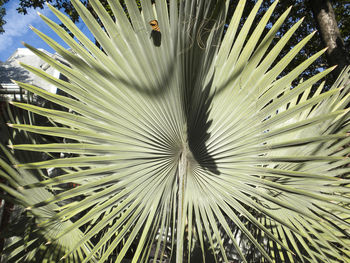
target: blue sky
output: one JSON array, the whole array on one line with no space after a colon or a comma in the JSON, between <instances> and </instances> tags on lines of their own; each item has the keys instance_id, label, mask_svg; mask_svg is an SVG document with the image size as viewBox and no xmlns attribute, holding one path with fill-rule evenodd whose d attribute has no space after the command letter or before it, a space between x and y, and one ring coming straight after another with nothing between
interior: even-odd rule
<instances>
[{"instance_id":1,"label":"blue sky","mask_svg":"<svg viewBox=\"0 0 350 263\"><path fill-rule=\"evenodd\" d=\"M47 6L43 9L28 9L28 15L18 14L16 9L18 6L18 1L10 1L3 6L6 8L6 15L4 18L7 22L4 27L5 33L0 34L0 61L6 61L9 56L11 56L16 49L24 47L21 43L23 41L37 48L42 48L52 53L55 52L46 43L29 28L29 25L31 25L47 35L65 47L67 46L45 23L37 14L38 10L42 14L59 24L60 22L50 10ZM85 25L81 22L77 25L83 32L87 33L88 31Z\"/></svg>"}]
</instances>

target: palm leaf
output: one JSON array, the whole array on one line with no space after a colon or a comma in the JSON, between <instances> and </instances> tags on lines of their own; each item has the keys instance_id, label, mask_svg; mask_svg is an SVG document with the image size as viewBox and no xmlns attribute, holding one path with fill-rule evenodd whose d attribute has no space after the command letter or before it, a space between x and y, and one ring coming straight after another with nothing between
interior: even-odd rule
<instances>
[{"instance_id":1,"label":"palm leaf","mask_svg":"<svg viewBox=\"0 0 350 263\"><path fill-rule=\"evenodd\" d=\"M55 245L49 246L49 239L56 239L57 234L69 226L72 222L57 222L49 228L42 229L38 226L49 217L53 216L59 208L56 204L46 205L39 208L34 208L33 204L40 203L53 197L52 188L48 189L40 188L25 189L23 186L37 182L48 178L47 173L40 170L27 171L20 168L15 169L13 166L17 166L18 162L17 158L23 162L45 157L44 155L25 152L15 153L16 157L4 147L0 144L2 156L0 163L1 168L0 173L7 183L5 184L0 183L0 188L6 191L8 195L2 195L7 202L11 202L20 206L13 212L17 218L12 219L12 226L8 229L4 229L1 237L6 239L6 246L3 252L4 258L1 260L12 262L18 261L23 262L43 261L56 262L65 254L67 249L66 245L69 244L73 245L81 239L84 234L78 229L73 229L72 235L63 237L53 244ZM24 131L8 130L2 125L2 129L4 138L10 139L10 143L48 143L47 139L36 137ZM27 115L23 112L15 108L8 107L4 113L8 113L6 119L13 122L28 123L35 122L36 118L32 114ZM73 260L82 257L90 251L89 247L85 246L70 255L69 260Z\"/></svg>"},{"instance_id":2,"label":"palm leaf","mask_svg":"<svg viewBox=\"0 0 350 263\"><path fill-rule=\"evenodd\" d=\"M57 10L48 6L75 36L76 41L58 25L41 15L44 21L72 48L68 51L33 27L35 32L61 55L69 65L64 65L27 44L28 48L67 77L69 82L58 80L39 69L23 66L70 95L70 97L51 94L29 84L17 83L22 87L64 107L67 111L14 102L15 106L43 116L56 124L52 127L14 123L11 127L31 133L65 138L67 143L19 144L11 146L17 151L31 151L49 153L65 153L67 157L16 164L16 170L2 162L6 178L17 181L12 187L1 186L34 213L45 240L51 241L50 249L60 247L65 259L86 262L91 260L120 262L132 254L132 262L147 261L154 247L154 260L168 256L182 262L198 249L202 249L202 259L210 250L216 261L232 261L231 250L241 262L340 262L349 260L349 209L347 153L349 71L345 72L329 91L320 93L324 85L320 84L313 96L313 87L333 69L328 69L292 87L293 81L326 50L318 52L285 76L279 77L284 69L314 34L299 43L280 61L274 62L302 21L295 24L273 48L269 46L289 12L289 8L265 35L265 30L277 1L271 6L254 30L250 28L263 0L259 0L242 27L238 30L245 1L240 1L223 39L222 37L228 1L154 1L142 1L140 9L134 1L125 1L126 8L115 1L108 1L116 21L111 18L99 1L90 1L104 28L78 0L72 0L74 6L102 48L97 48L76 26ZM34 180L31 172L49 168L62 168L63 173L57 177ZM54 192L49 191L69 182L77 183L78 187ZM154 33L148 22L157 19L161 32ZM19 249L12 257L18 259L24 250ZM168 246L173 253L167 254ZM40 198L31 197L40 193Z\"/></svg>"}]
</instances>

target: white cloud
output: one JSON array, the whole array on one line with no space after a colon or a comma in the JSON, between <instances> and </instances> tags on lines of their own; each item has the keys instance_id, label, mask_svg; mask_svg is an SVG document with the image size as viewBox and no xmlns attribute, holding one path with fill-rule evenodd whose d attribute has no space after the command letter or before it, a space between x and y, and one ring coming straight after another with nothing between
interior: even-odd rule
<instances>
[{"instance_id":1,"label":"white cloud","mask_svg":"<svg viewBox=\"0 0 350 263\"><path fill-rule=\"evenodd\" d=\"M46 16L46 13L50 12L47 7L41 10L28 9L27 15L19 14L16 9L18 6L14 3L17 1L12 1L10 5L6 5L6 16L3 18L8 22L4 26L5 33L0 36L0 52L4 51L11 47L14 43L15 39L16 39L26 34L30 30L28 25L34 25L38 23L38 22L43 23L40 17L38 16L37 11L39 11ZM20 39L23 40L25 39Z\"/></svg>"}]
</instances>

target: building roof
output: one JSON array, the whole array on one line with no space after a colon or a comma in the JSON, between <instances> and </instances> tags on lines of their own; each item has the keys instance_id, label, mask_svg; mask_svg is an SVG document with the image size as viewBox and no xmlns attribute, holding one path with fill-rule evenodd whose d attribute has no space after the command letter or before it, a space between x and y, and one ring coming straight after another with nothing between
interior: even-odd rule
<instances>
[{"instance_id":1,"label":"building roof","mask_svg":"<svg viewBox=\"0 0 350 263\"><path fill-rule=\"evenodd\" d=\"M26 70L20 66L20 62L26 64L39 68L45 63L43 61L27 48L19 48L4 62L0 62L0 83L11 83L11 78L18 81L25 82L34 84L38 78L33 74ZM42 49L38 49L50 56L54 56L52 54Z\"/></svg>"},{"instance_id":2,"label":"building roof","mask_svg":"<svg viewBox=\"0 0 350 263\"><path fill-rule=\"evenodd\" d=\"M55 77L59 78L59 72L55 69L51 67L44 61L27 48L19 48L4 62L0 62L0 85L1 93L5 93L8 88L12 93L13 91L20 88L15 84L13 84L11 80L14 80L31 84L42 88L46 90L51 92L56 93L56 88L22 67L19 63L23 63L43 70L47 73ZM52 54L43 49L37 49L43 52L49 56L59 60L59 56L56 54Z\"/></svg>"}]
</instances>

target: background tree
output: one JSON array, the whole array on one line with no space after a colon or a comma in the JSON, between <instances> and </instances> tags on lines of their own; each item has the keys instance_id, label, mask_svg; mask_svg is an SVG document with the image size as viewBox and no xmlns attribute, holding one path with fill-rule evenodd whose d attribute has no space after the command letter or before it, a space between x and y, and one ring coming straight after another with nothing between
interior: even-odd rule
<instances>
[{"instance_id":1,"label":"background tree","mask_svg":"<svg viewBox=\"0 0 350 263\"><path fill-rule=\"evenodd\" d=\"M32 8L40 8L40 9L44 8L45 4L45 3L49 3L53 5L56 8L64 11L71 18L73 22L78 22L79 20L79 16L78 14L72 5L70 0L20 0L19 2L19 6L17 9L19 13L27 14L27 9ZM81 2L86 6L88 5L88 1L86 0L85 2L85 0Z\"/></svg>"},{"instance_id":2,"label":"background tree","mask_svg":"<svg viewBox=\"0 0 350 263\"><path fill-rule=\"evenodd\" d=\"M5 22L4 17L6 14L6 9L2 6L7 2L9 1L7 0L0 0L0 34L4 32L3 26L5 25L6 21Z\"/></svg>"},{"instance_id":3,"label":"background tree","mask_svg":"<svg viewBox=\"0 0 350 263\"><path fill-rule=\"evenodd\" d=\"M284 49L276 61L285 56L291 48L312 32L317 30L316 34L289 65L281 75L284 75L299 64L308 57L327 46L329 47L328 53L334 49L321 39L325 38L329 39L332 32L323 30L323 35L321 35L321 30L318 30L318 25L312 10L317 14L326 8L321 8L320 2L327 2L328 8L333 7L334 12L334 16L323 17L323 20L332 18L333 30L334 32L336 23L338 26L337 30L339 33L337 37L339 42L343 43L341 50L343 54L349 54L350 46L350 3L346 0L335 1L303 0L280 0L275 10L271 20L273 24L289 6L293 7L289 17L282 26L279 34L274 41L275 44L288 30L291 26L301 19L304 19L303 24L292 38L289 46ZM329 87L341 70L344 64L345 56L337 59L332 56L322 56L302 74L299 79L294 82L296 83L323 70L327 67L334 65L342 65L337 69L335 74L327 76L326 88L330 88ZM266 10L276 0L268 0L263 2L261 11L259 12L255 23L259 21ZM241 22L243 23L256 2L256 0L248 0L246 9ZM232 13L238 1L231 1L231 7L228 11ZM317 10L311 7L319 5ZM328 22L324 20L323 24Z\"/></svg>"},{"instance_id":4,"label":"background tree","mask_svg":"<svg viewBox=\"0 0 350 263\"><path fill-rule=\"evenodd\" d=\"M333 1L327 0L280 0L272 17L272 21L276 21L289 6L293 6L290 16L281 29L280 36L282 36L297 20L304 19L304 25L291 40L291 46L297 45L302 39L313 31L319 29L315 36L296 58L286 69L284 74L297 65L307 57L315 53L319 50L325 47L329 47L327 55L322 57L312 66L307 71L302 74L301 78L313 75L327 67L335 65L339 65L332 75L328 75L326 88L336 78L345 65L349 64L348 56L350 48L350 3L346 0ZM63 11L75 22L79 22L79 16L71 4L70 0L19 0L19 6L17 9L19 13L26 14L29 8L43 8L46 2L50 3L55 7ZM259 12L255 23L257 23L267 9L276 0L267 0L262 4L262 8ZM243 15L242 24L248 15L248 11L252 8L257 0L248 0L246 10ZM98 19L98 17L86 0L81 3ZM2 14L5 14L5 9L0 10L0 34L2 31L2 24L6 22L2 18ZM232 14L238 1L231 0L231 7L229 12ZM279 58L283 57L289 50L290 47L282 51ZM110 11L106 0L99 1ZM0 1L0 6L7 1ZM275 38L276 43L279 38Z\"/></svg>"},{"instance_id":5,"label":"background tree","mask_svg":"<svg viewBox=\"0 0 350 263\"><path fill-rule=\"evenodd\" d=\"M334 78L338 76L345 66L349 65L349 55L347 50L346 50L344 41L341 36L338 26L335 14L330 0L309 0L308 5L313 14L316 23L319 30L319 34L322 40L324 46L328 47L327 53L327 60L329 65L338 65L338 66L333 73ZM347 13L345 8L343 6L341 14ZM338 17L341 18L341 16Z\"/></svg>"}]
</instances>

